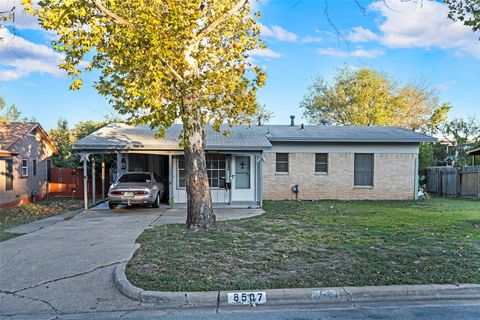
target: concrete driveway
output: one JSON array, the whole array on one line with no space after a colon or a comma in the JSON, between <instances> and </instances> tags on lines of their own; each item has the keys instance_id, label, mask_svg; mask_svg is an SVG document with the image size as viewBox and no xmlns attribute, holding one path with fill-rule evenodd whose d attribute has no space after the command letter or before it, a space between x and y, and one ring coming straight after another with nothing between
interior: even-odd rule
<instances>
[{"instance_id":1,"label":"concrete driveway","mask_svg":"<svg viewBox=\"0 0 480 320\"><path fill-rule=\"evenodd\" d=\"M114 212L101 210L84 212L70 220L62 221L25 235L0 243L0 315L54 313L54 314L119 310L132 310L138 307L138 303L130 300L117 291L112 282L112 273L116 264L129 260L133 253L135 240L141 232L163 214L164 209L121 209Z\"/></svg>"},{"instance_id":2,"label":"concrete driveway","mask_svg":"<svg viewBox=\"0 0 480 320\"><path fill-rule=\"evenodd\" d=\"M82 213L70 220L52 219L37 222L15 228L22 232L30 232L22 236L0 243L0 316L12 315L65 314L74 313L142 310L159 307L150 305L140 304L122 295L113 284L113 270L116 264L128 261L133 254L135 239L150 225L163 224L184 223L186 219L186 209L148 209L142 208L106 210L104 205ZM219 220L237 219L263 214L262 209L217 209L216 213Z\"/></svg>"}]
</instances>

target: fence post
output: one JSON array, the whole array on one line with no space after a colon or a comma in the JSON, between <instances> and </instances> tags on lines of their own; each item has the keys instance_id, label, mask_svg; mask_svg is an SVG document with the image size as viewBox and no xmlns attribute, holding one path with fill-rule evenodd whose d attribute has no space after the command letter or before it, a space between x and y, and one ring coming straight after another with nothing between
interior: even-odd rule
<instances>
[{"instance_id":1,"label":"fence post","mask_svg":"<svg viewBox=\"0 0 480 320\"><path fill-rule=\"evenodd\" d=\"M478 167L477 168L477 198L479 198L480 200L480 166Z\"/></svg>"},{"instance_id":2,"label":"fence post","mask_svg":"<svg viewBox=\"0 0 480 320\"><path fill-rule=\"evenodd\" d=\"M456 180L455 189L456 187L455 193L458 198L461 194L461 186L462 171L461 173L462 168L456 168Z\"/></svg>"}]
</instances>

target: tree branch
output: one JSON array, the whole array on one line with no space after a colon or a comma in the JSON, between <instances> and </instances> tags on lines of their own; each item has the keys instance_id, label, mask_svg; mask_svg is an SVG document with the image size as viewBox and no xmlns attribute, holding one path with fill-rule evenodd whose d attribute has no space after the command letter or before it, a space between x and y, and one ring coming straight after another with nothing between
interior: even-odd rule
<instances>
[{"instance_id":1,"label":"tree branch","mask_svg":"<svg viewBox=\"0 0 480 320\"><path fill-rule=\"evenodd\" d=\"M104 14L110 18L117 24L126 26L130 27L134 26L126 19L116 14L107 8L102 4L101 0L93 0L93 2L97 8L99 10Z\"/></svg>"},{"instance_id":2,"label":"tree branch","mask_svg":"<svg viewBox=\"0 0 480 320\"><path fill-rule=\"evenodd\" d=\"M204 38L205 37L217 27L217 26L228 18L249 2L249 0L239 0L232 8L224 13L218 18L209 25L204 28L197 33L195 37L195 41L197 42Z\"/></svg>"},{"instance_id":3,"label":"tree branch","mask_svg":"<svg viewBox=\"0 0 480 320\"><path fill-rule=\"evenodd\" d=\"M168 63L165 59L161 58L160 59L160 60L165 67L167 67L174 77L178 79L181 83L186 82L185 81L175 69L169 64Z\"/></svg>"}]
</instances>

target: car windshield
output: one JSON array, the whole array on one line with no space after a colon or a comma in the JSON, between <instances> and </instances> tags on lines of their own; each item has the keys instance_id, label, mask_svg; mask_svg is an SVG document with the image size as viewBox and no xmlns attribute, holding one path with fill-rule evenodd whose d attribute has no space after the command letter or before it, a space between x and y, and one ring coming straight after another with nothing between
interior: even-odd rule
<instances>
[{"instance_id":1,"label":"car windshield","mask_svg":"<svg viewBox=\"0 0 480 320\"><path fill-rule=\"evenodd\" d=\"M131 182L135 183L135 182L139 183L143 183L147 182L148 179L150 183L151 178L150 174L134 173L136 174L125 174L120 177L118 181L119 182L131 183Z\"/></svg>"}]
</instances>

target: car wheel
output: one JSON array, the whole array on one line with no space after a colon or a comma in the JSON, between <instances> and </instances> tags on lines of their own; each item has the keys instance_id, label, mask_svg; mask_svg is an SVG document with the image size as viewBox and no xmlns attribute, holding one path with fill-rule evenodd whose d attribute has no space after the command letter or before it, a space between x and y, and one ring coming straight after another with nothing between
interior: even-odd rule
<instances>
[{"instance_id":1,"label":"car wheel","mask_svg":"<svg viewBox=\"0 0 480 320\"><path fill-rule=\"evenodd\" d=\"M158 194L157 194L156 198L152 205L153 208L159 208L160 206L160 198Z\"/></svg>"},{"instance_id":2,"label":"car wheel","mask_svg":"<svg viewBox=\"0 0 480 320\"><path fill-rule=\"evenodd\" d=\"M109 202L109 204L108 204L110 209L116 209L117 207L117 205Z\"/></svg>"}]
</instances>

